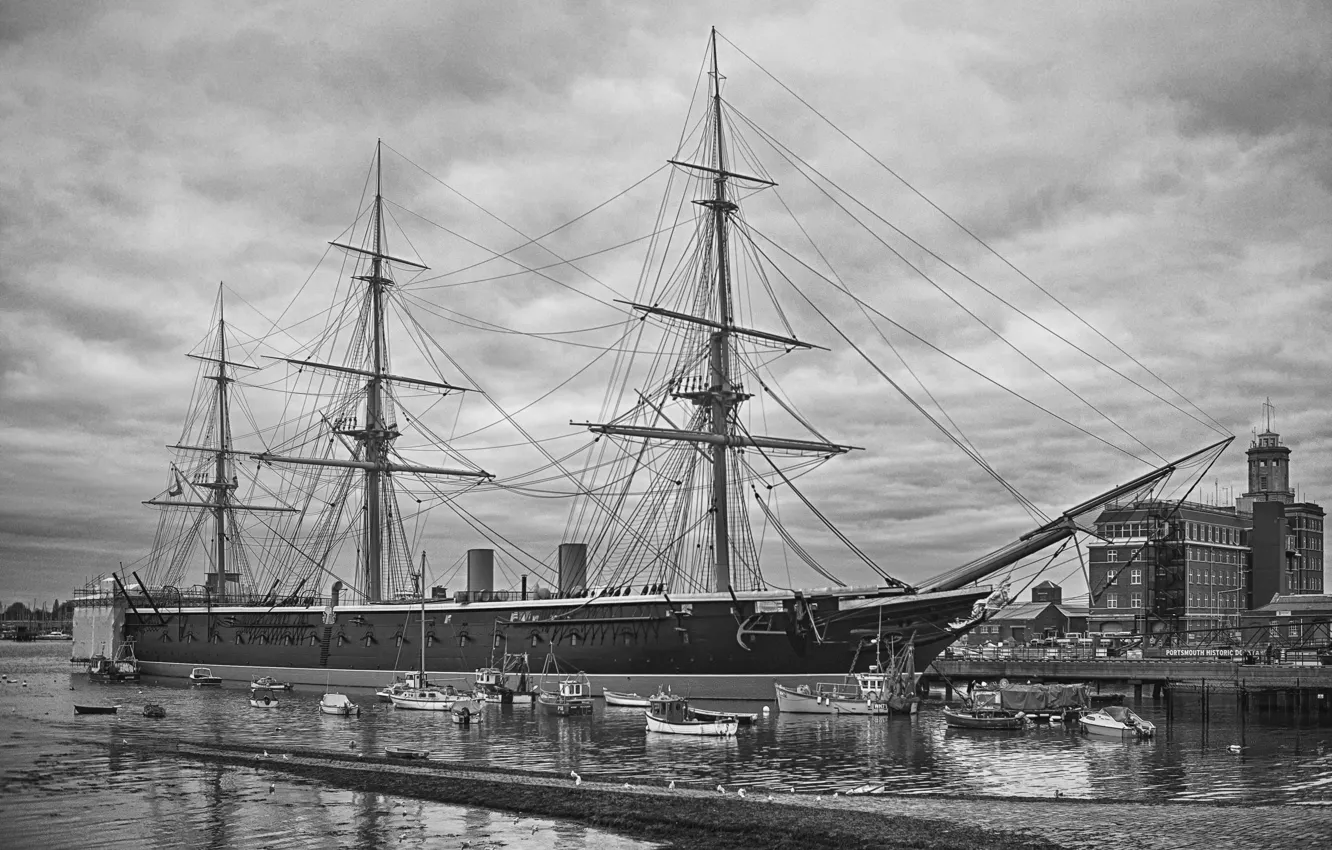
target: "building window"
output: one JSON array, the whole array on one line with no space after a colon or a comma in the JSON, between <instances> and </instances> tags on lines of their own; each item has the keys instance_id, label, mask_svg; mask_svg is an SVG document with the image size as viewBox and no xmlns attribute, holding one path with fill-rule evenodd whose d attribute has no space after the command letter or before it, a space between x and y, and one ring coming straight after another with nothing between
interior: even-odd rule
<instances>
[{"instance_id":1,"label":"building window","mask_svg":"<svg viewBox=\"0 0 1332 850\"><path fill-rule=\"evenodd\" d=\"M1105 595L1106 607L1109 608L1114 609L1119 607L1119 601L1118 594L1114 593L1110 593Z\"/></svg>"},{"instance_id":2,"label":"building window","mask_svg":"<svg viewBox=\"0 0 1332 850\"><path fill-rule=\"evenodd\" d=\"M1133 585L1142 585L1142 570L1137 568L1131 570L1130 577L1130 583Z\"/></svg>"},{"instance_id":3,"label":"building window","mask_svg":"<svg viewBox=\"0 0 1332 850\"><path fill-rule=\"evenodd\" d=\"M1112 570L1107 572L1106 577L1106 586L1113 586L1117 585L1118 572Z\"/></svg>"},{"instance_id":4,"label":"building window","mask_svg":"<svg viewBox=\"0 0 1332 850\"><path fill-rule=\"evenodd\" d=\"M1118 562L1118 551L1112 549L1106 551L1105 556L1106 562Z\"/></svg>"},{"instance_id":5,"label":"building window","mask_svg":"<svg viewBox=\"0 0 1332 850\"><path fill-rule=\"evenodd\" d=\"M1143 597L1141 593L1132 593L1131 596L1130 607L1135 608L1141 608L1143 604Z\"/></svg>"},{"instance_id":6,"label":"building window","mask_svg":"<svg viewBox=\"0 0 1332 850\"><path fill-rule=\"evenodd\" d=\"M1298 638L1300 634L1300 627L1297 625L1290 625L1287 629L1288 637L1294 638Z\"/></svg>"}]
</instances>

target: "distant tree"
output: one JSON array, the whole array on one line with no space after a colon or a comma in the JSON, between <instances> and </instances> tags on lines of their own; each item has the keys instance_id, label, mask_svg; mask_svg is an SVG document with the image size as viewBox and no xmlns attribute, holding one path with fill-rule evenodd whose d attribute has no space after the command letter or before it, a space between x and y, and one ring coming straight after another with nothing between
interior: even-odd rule
<instances>
[{"instance_id":1,"label":"distant tree","mask_svg":"<svg viewBox=\"0 0 1332 850\"><path fill-rule=\"evenodd\" d=\"M25 620L29 618L31 612L29 608L21 602L15 602L8 606L4 611L3 618L7 620Z\"/></svg>"},{"instance_id":2,"label":"distant tree","mask_svg":"<svg viewBox=\"0 0 1332 850\"><path fill-rule=\"evenodd\" d=\"M55 607L54 618L60 620L72 620L74 612L74 604L72 600L68 600Z\"/></svg>"}]
</instances>

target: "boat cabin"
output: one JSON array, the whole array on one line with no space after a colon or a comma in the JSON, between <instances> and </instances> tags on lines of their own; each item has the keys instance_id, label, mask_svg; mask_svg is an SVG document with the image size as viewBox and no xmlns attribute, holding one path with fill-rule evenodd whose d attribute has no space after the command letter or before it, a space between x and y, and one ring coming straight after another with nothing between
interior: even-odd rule
<instances>
[{"instance_id":1,"label":"boat cabin","mask_svg":"<svg viewBox=\"0 0 1332 850\"><path fill-rule=\"evenodd\" d=\"M501 689L507 686L507 677L499 668L491 667L476 670L475 683L478 688L485 688Z\"/></svg>"},{"instance_id":2,"label":"boat cabin","mask_svg":"<svg viewBox=\"0 0 1332 850\"><path fill-rule=\"evenodd\" d=\"M673 694L659 693L649 698L649 713L654 717L667 722L676 723L681 723L691 720L688 704L686 698Z\"/></svg>"},{"instance_id":3,"label":"boat cabin","mask_svg":"<svg viewBox=\"0 0 1332 850\"><path fill-rule=\"evenodd\" d=\"M591 699L590 682L584 679L569 678L559 681L559 697L569 699Z\"/></svg>"}]
</instances>

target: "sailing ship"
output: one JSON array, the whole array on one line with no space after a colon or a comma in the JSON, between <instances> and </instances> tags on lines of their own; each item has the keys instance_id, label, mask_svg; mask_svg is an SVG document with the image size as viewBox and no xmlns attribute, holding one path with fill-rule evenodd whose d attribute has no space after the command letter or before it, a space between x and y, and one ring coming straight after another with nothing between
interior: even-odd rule
<instances>
[{"instance_id":1,"label":"sailing ship","mask_svg":"<svg viewBox=\"0 0 1332 850\"><path fill-rule=\"evenodd\" d=\"M795 478L822 462L857 450L819 435L767 382L776 356L821 348L789 329L764 331L740 312L758 295L738 295L741 283L767 279L735 265L772 263L741 212L749 197L774 185L729 130L737 120L723 96L715 31L711 40L707 102L694 136L670 161L672 186L693 196L677 206L697 217L656 232L692 234L682 254L667 257L671 239L652 239L649 261L655 267L626 306L635 344L620 351L621 390L607 394L606 415L584 425L601 455L590 460L587 475L567 474L578 498L567 537L546 562L524 554L554 587L497 589L493 582L493 548L468 551L468 589L419 603L434 625L419 636L421 666L463 677L499 645L558 651L563 662L605 685L628 691L644 677L702 697L770 698L774 680L816 682L845 672L849 660L909 647L911 669L922 672L941 651L1003 604L1003 593L977 583L1027 558L1066 546L1101 506L1151 489L1224 449L1227 439L1087 500L986 556L915 585L891 575L817 511L815 515L877 577L870 584L849 585L797 543L760 492L798 492ZM219 297L212 350L201 354L201 407L192 410L163 494L147 502L163 512L145 580L116 577L112 594L98 586L75 597L80 606L124 609L123 637L135 640L141 666L152 674L181 675L204 663L238 678L276 669L294 683L372 685L412 639L399 624L415 607L407 583L412 559L404 524L432 503L457 509L468 489L483 488L495 477L435 437L425 415L408 411L413 398L453 398L472 389L441 374L412 378L398 373L390 357L388 317L411 313L398 278L427 270L424 261L391 252L383 182L383 146L377 145L372 167L373 195L350 238L329 243L350 265L345 301L329 309L330 330L266 368L285 369L293 405L326 398L328 403L250 436L262 446L238 449L231 431L232 396L257 368L233 352ZM820 589L794 589L765 577L755 524L776 531L789 553L830 582ZM761 436L743 416L762 392L809 433L802 437ZM204 584L189 586L184 555L191 541L210 532ZM661 338L660 354L637 373L633 355L650 330ZM434 459L410 459L399 438L410 428L419 435ZM339 566L344 546L357 552L353 578ZM433 348L413 362L432 366L443 360ZM470 522L496 547L507 538ZM406 336L425 351L419 331Z\"/></svg>"}]
</instances>

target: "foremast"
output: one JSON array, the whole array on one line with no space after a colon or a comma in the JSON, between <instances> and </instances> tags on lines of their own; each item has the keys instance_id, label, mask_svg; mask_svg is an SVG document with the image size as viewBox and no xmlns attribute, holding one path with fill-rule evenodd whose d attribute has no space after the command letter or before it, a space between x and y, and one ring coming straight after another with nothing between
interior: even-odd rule
<instances>
[{"instance_id":1,"label":"foremast","mask_svg":"<svg viewBox=\"0 0 1332 850\"><path fill-rule=\"evenodd\" d=\"M579 423L595 433L645 439L687 442L705 445L711 465L711 506L714 556L712 582L712 592L724 593L732 590L731 536L731 514L729 450L743 447L823 454L842 454L854 448L829 442L756 436L739 432L736 414L742 403L751 397L737 381L733 354L736 336L747 336L796 348L816 347L793 338L736 326L731 288L730 239L731 218L740 208L729 196L728 183L733 178L769 186L776 185L770 181L730 171L727 164L716 40L715 27L711 33L711 54L713 151L709 165L668 159L674 165L712 178L712 196L693 201L712 217L711 262L705 263L700 287L706 288L710 275L715 283L715 319L631 302L630 307L646 313L711 328L708 345L708 384L699 390L676 385L669 394L674 398L686 400L707 412L706 429L690 430L602 423ZM695 305L704 310L707 305L700 300Z\"/></svg>"},{"instance_id":2,"label":"foremast","mask_svg":"<svg viewBox=\"0 0 1332 850\"><path fill-rule=\"evenodd\" d=\"M206 574L205 585L213 599L225 600L227 584L241 582L241 572L228 569L228 542L240 538L240 529L236 527L235 511L294 513L295 509L283 506L269 506L238 503L234 498L239 482L233 466L232 433L230 419L230 385L236 381L227 369L257 369L251 365L229 360L222 285L219 285L217 304L218 323L215 357L191 354L190 358L215 365L214 374L203 373L202 377L215 383L214 398L216 446L178 446L174 448L212 454L213 479L190 481L191 490L212 491L208 499L178 500L185 491L178 471L173 472L173 486L167 491L170 498L147 500L144 504L161 507L178 507L209 510L213 518L214 570Z\"/></svg>"},{"instance_id":3,"label":"foremast","mask_svg":"<svg viewBox=\"0 0 1332 850\"><path fill-rule=\"evenodd\" d=\"M364 389L365 424L359 428L332 427L332 433L351 439L355 445L352 460L261 454L253 457L266 462L361 469L364 480L364 526L362 532L360 572L366 601L377 602L383 599L385 504L393 499L392 476L396 473L430 476L448 476L490 479L492 475L484 470L426 466L394 461L393 444L401 434L395 422L388 421L386 400L390 383L407 384L448 393L468 389L441 382L391 374L385 322L384 301L396 283L389 273L393 264L420 271L428 266L388 254L382 207L382 142L376 144L375 167L376 182L371 214L369 248L332 241L328 244L369 260L369 273L352 277L364 284L369 315L367 368L277 357L293 365L366 378Z\"/></svg>"}]
</instances>

